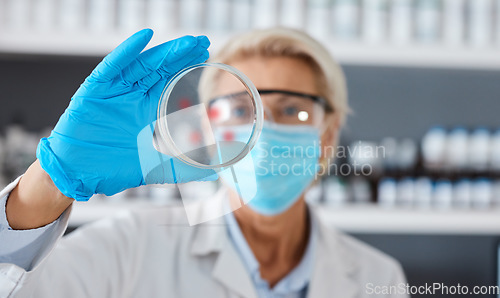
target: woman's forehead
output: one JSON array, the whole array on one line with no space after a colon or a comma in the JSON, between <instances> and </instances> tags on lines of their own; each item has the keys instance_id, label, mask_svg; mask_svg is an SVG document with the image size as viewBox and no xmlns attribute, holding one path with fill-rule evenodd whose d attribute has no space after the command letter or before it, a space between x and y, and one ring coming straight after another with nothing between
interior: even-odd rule
<instances>
[{"instance_id":1,"label":"woman's forehead","mask_svg":"<svg viewBox=\"0 0 500 298\"><path fill-rule=\"evenodd\" d=\"M258 89L271 89L286 90L312 94L317 93L314 75L311 67L305 62L299 59L286 57L254 57L238 60L228 64L238 69L246 75ZM229 74L222 74L219 78L217 86L220 92L232 92L242 90L242 84Z\"/></svg>"}]
</instances>

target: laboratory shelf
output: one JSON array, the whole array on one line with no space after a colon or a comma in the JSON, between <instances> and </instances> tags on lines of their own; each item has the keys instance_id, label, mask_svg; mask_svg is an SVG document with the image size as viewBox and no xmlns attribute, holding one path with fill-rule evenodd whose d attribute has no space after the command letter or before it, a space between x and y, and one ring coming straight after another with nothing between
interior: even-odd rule
<instances>
[{"instance_id":1,"label":"laboratory shelf","mask_svg":"<svg viewBox=\"0 0 500 298\"><path fill-rule=\"evenodd\" d=\"M392 45L388 43L370 44L359 42L340 42L332 41L332 38L319 38L340 62L346 64L406 67L446 68L500 70L500 47L477 48L465 45L457 46L411 44L397 45ZM128 36L130 32L125 33L120 31L108 33L76 32L32 32L0 31L0 53L44 54L59 55L92 56L103 56L109 52ZM217 51L233 34L218 33L196 30L196 32L180 31L167 33L157 32L149 45L154 45L187 34L204 34L210 37L212 44L211 51Z\"/></svg>"},{"instance_id":2,"label":"laboratory shelf","mask_svg":"<svg viewBox=\"0 0 500 298\"><path fill-rule=\"evenodd\" d=\"M450 209L446 210L432 209L413 209L400 207L386 208L370 204L365 205L351 205L339 206L315 205L318 214L326 223L346 232L358 233L389 234L430 234L485 235L500 235L500 210L496 209L474 210L466 210ZM101 200L91 201L84 203L80 202L74 203L69 226L77 226L106 217L112 216L118 212L125 210L151 210L159 208L164 205L157 204L139 200L114 202L108 202ZM181 206L178 201L171 201L171 205Z\"/></svg>"},{"instance_id":3,"label":"laboratory shelf","mask_svg":"<svg viewBox=\"0 0 500 298\"><path fill-rule=\"evenodd\" d=\"M378 44L350 43L344 43L324 42L330 51L341 63L350 64L403 67L424 68L474 69L487 70L500 70L500 48L476 48L468 46L456 46L411 44L396 46L398 45Z\"/></svg>"},{"instance_id":4,"label":"laboratory shelf","mask_svg":"<svg viewBox=\"0 0 500 298\"><path fill-rule=\"evenodd\" d=\"M357 206L349 205L351 206L337 207L320 206L318 213L329 223L346 232L361 233L413 234L451 234L474 235L500 235L500 210L496 209L475 210L443 209L413 209L400 207L386 208L374 205L361 205Z\"/></svg>"},{"instance_id":5,"label":"laboratory shelf","mask_svg":"<svg viewBox=\"0 0 500 298\"><path fill-rule=\"evenodd\" d=\"M67 32L63 31L55 33L51 32L30 32L0 31L0 53L42 54L55 55L84 56L104 56L111 51L134 32L119 31L106 33L104 32L90 32L86 31L80 32ZM212 42L212 49L217 48L217 45L221 45L231 36L227 35L217 34L196 30L196 32L180 31L169 33L156 32L148 46L151 47L160 43L186 35L205 35L209 36Z\"/></svg>"},{"instance_id":6,"label":"laboratory shelf","mask_svg":"<svg viewBox=\"0 0 500 298\"><path fill-rule=\"evenodd\" d=\"M108 53L122 41L127 38L127 34L114 33L112 34L93 34L86 32L82 33L74 32L48 33L24 32L7 31L9 32L0 32L0 52L5 53L62 55L79 56L103 56Z\"/></svg>"}]
</instances>

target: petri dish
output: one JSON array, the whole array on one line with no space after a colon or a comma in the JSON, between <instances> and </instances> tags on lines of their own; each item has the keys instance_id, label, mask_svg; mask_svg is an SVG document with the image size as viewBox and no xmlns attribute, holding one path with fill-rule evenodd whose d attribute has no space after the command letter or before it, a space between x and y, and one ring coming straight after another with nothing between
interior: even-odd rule
<instances>
[{"instance_id":1,"label":"petri dish","mask_svg":"<svg viewBox=\"0 0 500 298\"><path fill-rule=\"evenodd\" d=\"M251 81L242 72L231 66L218 63L202 63L185 68L174 76L167 84L162 93L158 107L153 139L155 149L164 154L174 157L191 166L207 169L218 169L228 167L243 159L255 145L262 129L264 118L263 106L258 91Z\"/></svg>"}]
</instances>

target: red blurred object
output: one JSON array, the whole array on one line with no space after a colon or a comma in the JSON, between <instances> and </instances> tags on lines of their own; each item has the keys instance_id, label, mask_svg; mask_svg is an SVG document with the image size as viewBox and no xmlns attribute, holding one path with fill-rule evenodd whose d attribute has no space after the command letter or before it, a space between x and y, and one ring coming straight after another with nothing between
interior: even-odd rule
<instances>
[{"instance_id":1,"label":"red blurred object","mask_svg":"<svg viewBox=\"0 0 500 298\"><path fill-rule=\"evenodd\" d=\"M220 113L219 109L211 107L208 112L208 116L210 120L216 120L218 117L219 119Z\"/></svg>"},{"instance_id":2,"label":"red blurred object","mask_svg":"<svg viewBox=\"0 0 500 298\"><path fill-rule=\"evenodd\" d=\"M202 138L201 134L199 133L201 132L193 131L190 135L190 139L191 143L195 144L199 144L201 142Z\"/></svg>"},{"instance_id":3,"label":"red blurred object","mask_svg":"<svg viewBox=\"0 0 500 298\"><path fill-rule=\"evenodd\" d=\"M233 141L234 139L234 133L231 131L226 131L223 136L225 141Z\"/></svg>"},{"instance_id":4,"label":"red blurred object","mask_svg":"<svg viewBox=\"0 0 500 298\"><path fill-rule=\"evenodd\" d=\"M179 107L180 109L184 109L190 107L191 105L191 100L189 98L185 97L184 97L179 100Z\"/></svg>"}]
</instances>

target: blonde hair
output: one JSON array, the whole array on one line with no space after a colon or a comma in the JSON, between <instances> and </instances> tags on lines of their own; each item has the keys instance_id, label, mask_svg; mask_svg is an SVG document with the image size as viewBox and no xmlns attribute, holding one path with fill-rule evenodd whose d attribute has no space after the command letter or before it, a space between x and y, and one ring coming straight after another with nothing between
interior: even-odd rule
<instances>
[{"instance_id":1,"label":"blonde hair","mask_svg":"<svg viewBox=\"0 0 500 298\"><path fill-rule=\"evenodd\" d=\"M335 61L326 48L317 41L304 32L292 29L280 27L269 29L255 30L239 35L231 39L219 52L216 56L210 59L211 62L217 62L226 64L230 64L235 61L251 57L288 57L297 58L307 62L312 68L316 76L318 95L324 97L333 108L340 125L344 124L346 117L350 110L348 105L347 94L347 89L344 74L339 64Z\"/></svg>"}]
</instances>

